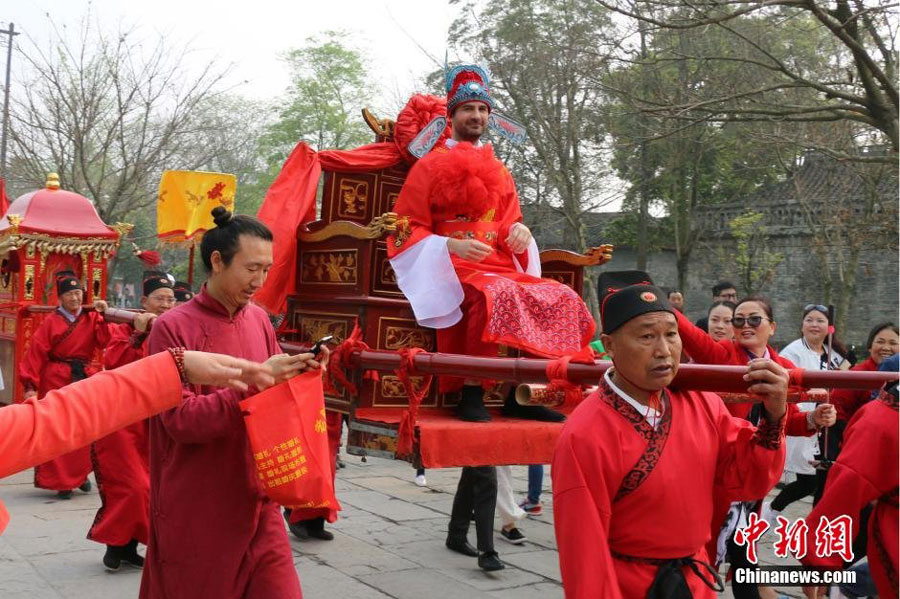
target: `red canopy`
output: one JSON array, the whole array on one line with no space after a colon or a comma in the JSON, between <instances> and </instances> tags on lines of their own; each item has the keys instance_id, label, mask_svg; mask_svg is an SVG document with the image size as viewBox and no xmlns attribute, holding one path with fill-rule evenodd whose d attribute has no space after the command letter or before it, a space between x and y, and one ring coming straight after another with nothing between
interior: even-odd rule
<instances>
[{"instance_id":1,"label":"red canopy","mask_svg":"<svg viewBox=\"0 0 900 599\"><path fill-rule=\"evenodd\" d=\"M23 218L18 227L19 233L41 233L64 237L88 237L117 239L117 233L102 221L90 200L76 193L59 189L46 188L24 194L11 203L6 215L17 215ZM0 221L0 234L12 227L5 215Z\"/></svg>"}]
</instances>

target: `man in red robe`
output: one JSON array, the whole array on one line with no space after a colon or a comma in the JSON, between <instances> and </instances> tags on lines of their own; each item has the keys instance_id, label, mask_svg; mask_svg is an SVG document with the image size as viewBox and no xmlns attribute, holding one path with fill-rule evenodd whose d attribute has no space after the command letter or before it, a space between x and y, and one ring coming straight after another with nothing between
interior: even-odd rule
<instances>
[{"instance_id":1,"label":"man in red robe","mask_svg":"<svg viewBox=\"0 0 900 599\"><path fill-rule=\"evenodd\" d=\"M92 447L91 458L102 504L86 537L107 546L103 559L104 566L111 571L118 570L122 562L139 567L143 566L144 558L137 553L137 543L147 544L149 529L149 459L147 441L147 421L140 421L113 433L95 442ZM164 272L148 272L143 276L141 304L145 312L137 315L133 323L124 323L110 326L111 338L104 352L104 368L111 370L145 357L149 323L174 305L173 279Z\"/></svg>"},{"instance_id":2,"label":"man in red robe","mask_svg":"<svg viewBox=\"0 0 900 599\"><path fill-rule=\"evenodd\" d=\"M711 598L723 588L711 566L704 546L709 539L715 489L724 489L734 500L762 497L778 482L784 463L784 420L789 374L772 360L753 360L748 367L749 391L762 397L765 413L758 428L729 414L720 398L714 394L668 389L678 369L682 347L674 311L661 290L651 285L633 285L601 292L602 343L615 366L600 381L599 389L575 409L562 431L552 464L555 529L564 588L568 599Z\"/></svg>"},{"instance_id":3,"label":"man in red robe","mask_svg":"<svg viewBox=\"0 0 900 599\"><path fill-rule=\"evenodd\" d=\"M595 326L591 314L580 297L571 289L558 282L542 278L537 247L528 228L523 224L518 195L511 175L494 154L491 146L481 144L493 107L486 71L471 64L455 67L446 78L447 110L451 125L451 138L413 165L393 209L399 216L396 233L388 239L388 252L400 289L404 292L420 325L436 329L439 352L496 357L500 343L540 356L557 357L581 350L592 338ZM486 421L491 419L484 407L481 380L439 377L441 392L462 390L458 413L464 421ZM511 393L504 410L514 416L560 421L562 416L543 407L519 407Z\"/></svg>"},{"instance_id":4,"label":"man in red robe","mask_svg":"<svg viewBox=\"0 0 900 599\"><path fill-rule=\"evenodd\" d=\"M94 301L94 311L82 310L84 293L80 282L73 271L63 271L55 275L59 308L45 318L32 337L19 372L25 391L24 398L43 397L46 393L87 377L95 372L90 365L96 351L103 348L109 340L109 328L102 315L107 306L105 300ZM67 499L72 496L72 490L77 487L87 493L92 487L87 477L91 470L90 447L85 447L35 467L35 487L58 491L59 498Z\"/></svg>"},{"instance_id":5,"label":"man in red robe","mask_svg":"<svg viewBox=\"0 0 900 599\"><path fill-rule=\"evenodd\" d=\"M207 386L184 386L184 404L150 419L150 536L140 592L141 599L195 599L202 596L219 599L296 599L302 596L280 508L266 496L260 484L238 402L251 394ZM201 255L209 277L199 293L189 302L156 319L147 343L150 355L172 347L213 351L268 364L275 372L278 383L318 364L311 354L282 355L266 311L250 303L253 293L260 288L272 263L272 234L259 220L217 208L213 211L216 227L206 232L201 243Z\"/></svg>"},{"instance_id":6,"label":"man in red robe","mask_svg":"<svg viewBox=\"0 0 900 599\"><path fill-rule=\"evenodd\" d=\"M898 573L898 558L900 551L898 508L898 471L900 467L900 433L900 419L898 415L898 392L896 383L881 391L876 399L867 403L855 413L847 427L841 452L828 473L826 485L821 499L805 519L807 526L807 553L800 561L807 565L839 570L844 564L844 559L839 552L819 556L817 550L821 542L818 531L824 520L826 526L840 517L850 518L851 522L848 544L859 532L860 511L874 502L874 508L869 518L866 554L871 574L880 598L885 599L897 599L900 580Z\"/></svg>"}]
</instances>

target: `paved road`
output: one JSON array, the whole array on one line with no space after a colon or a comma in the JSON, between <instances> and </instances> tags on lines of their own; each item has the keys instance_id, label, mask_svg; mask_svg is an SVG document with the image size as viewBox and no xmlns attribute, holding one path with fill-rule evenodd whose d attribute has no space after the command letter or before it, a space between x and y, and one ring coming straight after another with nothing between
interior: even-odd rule
<instances>
[{"instance_id":1,"label":"paved road","mask_svg":"<svg viewBox=\"0 0 900 599\"><path fill-rule=\"evenodd\" d=\"M365 464L352 455L343 457L348 467L338 472L338 496L344 507L340 520L333 526L334 542L290 540L306 599L329 599L349 597L356 599L460 599L562 599L562 593L552 522L552 499L549 494L549 474L545 481L545 515L525 521L521 527L530 542L514 547L497 537L497 548L508 569L494 574L481 573L473 559L450 552L443 545L458 469L428 471L428 488L418 488L411 482L414 472L408 464L370 458ZM100 502L95 490L87 495L77 492L71 501L58 501L53 494L32 488L30 471L0 481L0 495L13 517L7 532L0 539L0 596L4 599L117 599L138 597L140 571L124 568L116 573L107 573L100 562L105 548L84 538ZM523 495L527 485L527 468L515 467L514 485L518 495ZM789 508L792 518L809 509L808 501ZM763 561L771 561L771 539L762 549ZM799 598L799 589L788 589L784 592Z\"/></svg>"}]
</instances>

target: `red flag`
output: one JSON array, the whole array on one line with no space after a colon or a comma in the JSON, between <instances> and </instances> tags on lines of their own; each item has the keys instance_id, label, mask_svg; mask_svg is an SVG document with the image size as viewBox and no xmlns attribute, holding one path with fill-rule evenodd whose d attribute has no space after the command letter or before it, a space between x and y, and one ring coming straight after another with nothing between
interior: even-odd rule
<instances>
[{"instance_id":1,"label":"red flag","mask_svg":"<svg viewBox=\"0 0 900 599\"><path fill-rule=\"evenodd\" d=\"M0 177L0 215L5 215L11 203L5 192L5 179Z\"/></svg>"},{"instance_id":2,"label":"red flag","mask_svg":"<svg viewBox=\"0 0 900 599\"><path fill-rule=\"evenodd\" d=\"M272 314L277 314L285 311L287 294L294 292L296 280L297 227L302 223L314 220L316 215L315 197L321 171L320 163L315 151L301 141L296 146L267 192L257 217L271 229L274 237L273 263L265 283L253 300Z\"/></svg>"}]
</instances>

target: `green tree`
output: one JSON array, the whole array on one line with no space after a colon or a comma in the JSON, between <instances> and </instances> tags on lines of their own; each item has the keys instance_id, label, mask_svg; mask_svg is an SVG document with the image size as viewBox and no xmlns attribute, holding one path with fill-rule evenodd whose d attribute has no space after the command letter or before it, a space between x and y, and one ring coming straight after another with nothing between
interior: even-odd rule
<instances>
[{"instance_id":1,"label":"green tree","mask_svg":"<svg viewBox=\"0 0 900 599\"><path fill-rule=\"evenodd\" d=\"M768 244L768 236L763 224L764 214L750 210L729 221L728 226L736 245L734 253L730 255L730 259L734 264L742 286L746 294L753 294L762 291L766 285L772 281L777 267L784 259L784 255L770 250Z\"/></svg>"},{"instance_id":2,"label":"green tree","mask_svg":"<svg viewBox=\"0 0 900 599\"><path fill-rule=\"evenodd\" d=\"M277 118L267 129L261 141L261 152L273 178L277 171L271 173L271 167L281 165L298 141L305 141L316 149L344 149L372 142L372 133L360 117L360 110L371 103L374 93L366 58L362 51L347 45L345 41L349 36L344 32L330 31L318 36L308 38L304 46L287 52L285 60L291 72L291 82L284 98L275 109Z\"/></svg>"}]
</instances>

